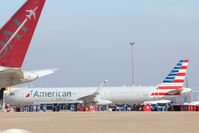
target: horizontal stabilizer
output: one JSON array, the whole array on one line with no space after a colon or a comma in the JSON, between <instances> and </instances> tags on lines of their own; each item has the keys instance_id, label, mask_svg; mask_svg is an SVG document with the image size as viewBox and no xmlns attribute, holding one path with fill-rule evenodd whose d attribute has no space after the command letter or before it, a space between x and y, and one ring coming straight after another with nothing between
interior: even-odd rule
<instances>
[{"instance_id":1,"label":"horizontal stabilizer","mask_svg":"<svg viewBox=\"0 0 199 133\"><path fill-rule=\"evenodd\" d=\"M31 71L39 76L37 77L41 77L49 75L55 73L55 71L59 70L57 69L46 69L44 70L43 70Z\"/></svg>"}]
</instances>

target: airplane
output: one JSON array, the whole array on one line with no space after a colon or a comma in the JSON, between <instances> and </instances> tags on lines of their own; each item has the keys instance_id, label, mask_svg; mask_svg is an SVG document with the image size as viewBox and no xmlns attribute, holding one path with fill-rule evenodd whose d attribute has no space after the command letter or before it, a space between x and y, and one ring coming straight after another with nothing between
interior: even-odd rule
<instances>
[{"instance_id":1,"label":"airplane","mask_svg":"<svg viewBox=\"0 0 199 133\"><path fill-rule=\"evenodd\" d=\"M152 101L164 99L179 96L192 91L190 88L183 88L186 73L189 60L180 60L174 68L164 80L161 84L153 87L152 86L146 87L137 86L125 87L102 87L107 83L106 79L99 87L83 87L61 88L29 88L21 89L11 92L7 97L6 95L5 101L7 104L20 105L47 104L70 103L82 103L85 105L97 105L120 104L141 104L147 101Z\"/></svg>"},{"instance_id":2,"label":"airplane","mask_svg":"<svg viewBox=\"0 0 199 133\"><path fill-rule=\"evenodd\" d=\"M8 87L16 85L33 81L39 78L55 72L55 70L54 69L50 69L35 71L27 71L22 69L22 65L26 54L33 35L45 2L45 0L27 0L25 3L11 18L0 30L0 89L0 99L2 102L3 98L3 93L6 87Z\"/></svg>"}]
</instances>

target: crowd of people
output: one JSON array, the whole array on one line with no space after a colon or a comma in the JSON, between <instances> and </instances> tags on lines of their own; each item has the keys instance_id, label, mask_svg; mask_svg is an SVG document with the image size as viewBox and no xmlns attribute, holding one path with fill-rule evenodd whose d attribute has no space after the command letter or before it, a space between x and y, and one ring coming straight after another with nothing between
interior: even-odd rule
<instances>
[{"instance_id":1,"label":"crowd of people","mask_svg":"<svg viewBox=\"0 0 199 133\"><path fill-rule=\"evenodd\" d=\"M8 112L58 112L63 111L61 112L68 111L73 112L80 111L79 108L79 107L83 105L79 104L43 104L41 105L28 105L24 106L12 105L5 105L5 111ZM97 111L146 111L145 109L145 105L137 104L130 105L128 104L119 104L118 105L114 105L96 106L97 108L96 112ZM150 111L180 111L178 107L177 109L177 106L174 106L170 104L154 104L152 105L147 105L148 108L149 106ZM86 111L85 109L84 111Z\"/></svg>"}]
</instances>

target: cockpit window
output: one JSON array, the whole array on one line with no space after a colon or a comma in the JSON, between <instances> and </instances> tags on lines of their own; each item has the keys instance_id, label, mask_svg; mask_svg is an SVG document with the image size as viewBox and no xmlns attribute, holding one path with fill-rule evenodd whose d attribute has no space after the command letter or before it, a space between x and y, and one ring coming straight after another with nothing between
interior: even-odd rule
<instances>
[{"instance_id":1,"label":"cockpit window","mask_svg":"<svg viewBox=\"0 0 199 133\"><path fill-rule=\"evenodd\" d=\"M16 93L12 92L11 91L10 96L15 96L15 94Z\"/></svg>"}]
</instances>

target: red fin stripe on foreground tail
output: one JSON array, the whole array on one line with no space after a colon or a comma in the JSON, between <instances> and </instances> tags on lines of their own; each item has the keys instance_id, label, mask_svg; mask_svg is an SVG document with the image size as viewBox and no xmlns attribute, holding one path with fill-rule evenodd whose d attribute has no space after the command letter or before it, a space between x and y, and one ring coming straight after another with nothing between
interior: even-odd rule
<instances>
[{"instance_id":1,"label":"red fin stripe on foreground tail","mask_svg":"<svg viewBox=\"0 0 199 133\"><path fill-rule=\"evenodd\" d=\"M2 66L20 68L22 65L27 51L30 43L37 24L45 2L45 0L28 0L15 14L0 31L0 65Z\"/></svg>"}]
</instances>

